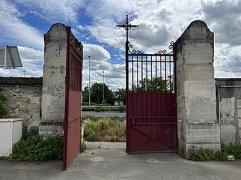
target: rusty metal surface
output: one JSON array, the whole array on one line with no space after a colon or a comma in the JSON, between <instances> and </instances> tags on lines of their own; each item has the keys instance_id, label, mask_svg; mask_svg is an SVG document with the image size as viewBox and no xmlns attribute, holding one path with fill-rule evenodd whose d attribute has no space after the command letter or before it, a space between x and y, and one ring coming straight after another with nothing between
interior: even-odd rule
<instances>
[{"instance_id":1,"label":"rusty metal surface","mask_svg":"<svg viewBox=\"0 0 241 180\"><path fill-rule=\"evenodd\" d=\"M83 59L82 50L82 46L79 42L77 45L69 27L67 29L67 51L66 74L66 87L65 108L64 131L64 151L63 170L66 170L71 164L80 151L80 143L81 137L80 133L81 121L81 101L82 67L82 62L83 64L82 57Z\"/></svg>"}]
</instances>

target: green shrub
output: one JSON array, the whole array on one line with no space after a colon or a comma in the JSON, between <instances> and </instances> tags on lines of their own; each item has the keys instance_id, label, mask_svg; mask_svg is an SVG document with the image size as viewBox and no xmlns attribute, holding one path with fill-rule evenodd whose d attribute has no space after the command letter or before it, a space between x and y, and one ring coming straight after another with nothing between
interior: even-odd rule
<instances>
[{"instance_id":1,"label":"green shrub","mask_svg":"<svg viewBox=\"0 0 241 180\"><path fill-rule=\"evenodd\" d=\"M13 146L11 158L20 161L31 161L36 162L41 161L56 160L62 159L63 155L63 137L55 136L50 136L45 138L37 133L36 131L29 131L23 135L22 139Z\"/></svg>"},{"instance_id":2,"label":"green shrub","mask_svg":"<svg viewBox=\"0 0 241 180\"><path fill-rule=\"evenodd\" d=\"M119 112L125 112L126 111L126 107L122 105L123 106L119 106L118 108Z\"/></svg>"},{"instance_id":3,"label":"green shrub","mask_svg":"<svg viewBox=\"0 0 241 180\"><path fill-rule=\"evenodd\" d=\"M221 147L221 151L214 151L207 149L201 148L195 151L190 152L190 154L188 158L189 160L198 161L218 160L227 160L227 156L229 155L233 155L236 159L241 159L241 145L239 144L235 144L223 145L222 143Z\"/></svg>"},{"instance_id":4,"label":"green shrub","mask_svg":"<svg viewBox=\"0 0 241 180\"><path fill-rule=\"evenodd\" d=\"M0 87L0 118L5 118L8 114L5 104L6 100L6 98L4 96L3 91Z\"/></svg>"},{"instance_id":5,"label":"green shrub","mask_svg":"<svg viewBox=\"0 0 241 180\"><path fill-rule=\"evenodd\" d=\"M101 112L106 110L101 106L99 106L96 108L95 109L96 112Z\"/></svg>"},{"instance_id":6,"label":"green shrub","mask_svg":"<svg viewBox=\"0 0 241 180\"><path fill-rule=\"evenodd\" d=\"M233 156L237 159L241 159L241 144L230 144L227 148L228 153L232 155L235 155Z\"/></svg>"},{"instance_id":7,"label":"green shrub","mask_svg":"<svg viewBox=\"0 0 241 180\"><path fill-rule=\"evenodd\" d=\"M191 152L188 158L190 160L197 161L201 161L214 160L214 152L212 150L200 148L201 149L199 149L195 151Z\"/></svg>"},{"instance_id":8,"label":"green shrub","mask_svg":"<svg viewBox=\"0 0 241 180\"><path fill-rule=\"evenodd\" d=\"M125 121L119 121L108 119L101 119L97 121L88 120L88 119L84 121L84 139L88 141L107 141L112 142L121 141L125 141Z\"/></svg>"},{"instance_id":9,"label":"green shrub","mask_svg":"<svg viewBox=\"0 0 241 180\"><path fill-rule=\"evenodd\" d=\"M182 147L178 149L178 154L181 158L185 158L186 156L185 151L186 150Z\"/></svg>"},{"instance_id":10,"label":"green shrub","mask_svg":"<svg viewBox=\"0 0 241 180\"><path fill-rule=\"evenodd\" d=\"M84 140L82 144L81 142L81 148L80 152L85 152L83 151L87 150L88 147L87 146Z\"/></svg>"}]
</instances>

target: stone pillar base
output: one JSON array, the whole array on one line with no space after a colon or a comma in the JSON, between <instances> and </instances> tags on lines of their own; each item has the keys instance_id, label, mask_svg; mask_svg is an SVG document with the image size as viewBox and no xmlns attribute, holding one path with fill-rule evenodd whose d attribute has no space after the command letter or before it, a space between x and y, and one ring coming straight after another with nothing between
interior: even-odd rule
<instances>
[{"instance_id":1,"label":"stone pillar base","mask_svg":"<svg viewBox=\"0 0 241 180\"><path fill-rule=\"evenodd\" d=\"M201 148L208 149L212 150L217 151L221 150L220 137L220 128L219 124L203 123L204 124L196 123L189 123L185 126L184 130L185 136L185 141L184 145L187 157L189 156L191 152L195 151Z\"/></svg>"},{"instance_id":2,"label":"stone pillar base","mask_svg":"<svg viewBox=\"0 0 241 180\"><path fill-rule=\"evenodd\" d=\"M63 126L63 122L53 121L44 121L39 124L39 134L44 136L48 136L52 135L54 136L58 135L59 136L63 136L64 134Z\"/></svg>"}]
</instances>

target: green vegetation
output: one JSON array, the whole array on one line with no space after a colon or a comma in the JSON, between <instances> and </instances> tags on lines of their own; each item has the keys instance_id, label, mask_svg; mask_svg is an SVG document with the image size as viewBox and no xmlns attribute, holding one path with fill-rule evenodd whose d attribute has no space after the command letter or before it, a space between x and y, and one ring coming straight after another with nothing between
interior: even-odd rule
<instances>
[{"instance_id":1,"label":"green vegetation","mask_svg":"<svg viewBox=\"0 0 241 180\"><path fill-rule=\"evenodd\" d=\"M83 117L82 119L85 123L85 120L98 121L98 118L93 116L85 116L87 117Z\"/></svg>"},{"instance_id":2,"label":"green vegetation","mask_svg":"<svg viewBox=\"0 0 241 180\"><path fill-rule=\"evenodd\" d=\"M0 87L0 118L5 118L8 114L5 104L6 100L6 98L4 96L3 91Z\"/></svg>"},{"instance_id":3,"label":"green vegetation","mask_svg":"<svg viewBox=\"0 0 241 180\"><path fill-rule=\"evenodd\" d=\"M173 85L173 82L170 81L171 77L169 75L166 80L161 77L155 77L151 79L145 78L144 79L139 81L138 86L139 87L135 87L136 91L143 91L147 90L145 91L160 92L166 92L171 90Z\"/></svg>"},{"instance_id":4,"label":"green vegetation","mask_svg":"<svg viewBox=\"0 0 241 180\"><path fill-rule=\"evenodd\" d=\"M227 156L229 155L233 155L236 159L241 159L241 144L230 144L228 145L222 145L221 147L221 151L215 151L207 149L201 148L195 151L191 151L189 156L187 159L195 161L203 161L216 160L218 161L223 160L227 160ZM184 158L186 157L185 153L184 148L180 148L179 152L177 153L181 156L180 157Z\"/></svg>"},{"instance_id":5,"label":"green vegetation","mask_svg":"<svg viewBox=\"0 0 241 180\"><path fill-rule=\"evenodd\" d=\"M123 104L126 104L126 90L124 88L120 88L122 89L119 89L114 93L115 99L117 102L123 101Z\"/></svg>"},{"instance_id":6,"label":"green vegetation","mask_svg":"<svg viewBox=\"0 0 241 180\"><path fill-rule=\"evenodd\" d=\"M36 162L52 160L58 160L62 159L63 155L63 137L55 136L50 136L45 138L42 136L37 133L39 132L34 131L30 131L26 133L25 133L19 142L14 145L12 151L12 153L9 158L14 160L23 161L29 161Z\"/></svg>"},{"instance_id":7,"label":"green vegetation","mask_svg":"<svg viewBox=\"0 0 241 180\"><path fill-rule=\"evenodd\" d=\"M126 110L126 106L119 106L118 108L119 112L125 112Z\"/></svg>"},{"instance_id":8,"label":"green vegetation","mask_svg":"<svg viewBox=\"0 0 241 180\"><path fill-rule=\"evenodd\" d=\"M125 121L125 117L113 116L115 117L110 117L111 120L116 121Z\"/></svg>"},{"instance_id":9,"label":"green vegetation","mask_svg":"<svg viewBox=\"0 0 241 180\"><path fill-rule=\"evenodd\" d=\"M88 147L87 146L85 142L85 141L82 143L81 144L80 152L85 152L83 151L87 150Z\"/></svg>"},{"instance_id":10,"label":"green vegetation","mask_svg":"<svg viewBox=\"0 0 241 180\"><path fill-rule=\"evenodd\" d=\"M105 109L101 106L97 106L99 107L95 108L95 111L98 112L107 111L109 109Z\"/></svg>"},{"instance_id":11,"label":"green vegetation","mask_svg":"<svg viewBox=\"0 0 241 180\"><path fill-rule=\"evenodd\" d=\"M103 83L95 83L90 87L91 97L91 104L93 103L97 104L108 105L108 104L113 105L114 103L114 95L113 93L106 84L103 85ZM89 102L89 88L87 87L86 86L82 92L83 96L83 102ZM104 85L104 102L103 99L103 87Z\"/></svg>"},{"instance_id":12,"label":"green vegetation","mask_svg":"<svg viewBox=\"0 0 241 180\"><path fill-rule=\"evenodd\" d=\"M185 149L182 147L178 149L178 154L181 158L185 158Z\"/></svg>"},{"instance_id":13,"label":"green vegetation","mask_svg":"<svg viewBox=\"0 0 241 180\"><path fill-rule=\"evenodd\" d=\"M97 120L85 119L84 122L84 139L88 141L103 141L112 142L125 141L125 134L126 128L125 121L116 119L112 119L108 118L110 119L100 119L96 121Z\"/></svg>"}]
</instances>

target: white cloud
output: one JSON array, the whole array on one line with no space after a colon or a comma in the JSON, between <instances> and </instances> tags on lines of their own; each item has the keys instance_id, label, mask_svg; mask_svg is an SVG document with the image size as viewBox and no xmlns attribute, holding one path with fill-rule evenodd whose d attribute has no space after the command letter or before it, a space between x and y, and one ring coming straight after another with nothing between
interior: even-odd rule
<instances>
[{"instance_id":1,"label":"white cloud","mask_svg":"<svg viewBox=\"0 0 241 180\"><path fill-rule=\"evenodd\" d=\"M167 0L160 1L156 0L145 0L131 1L131 3L126 0L115 2L108 0L94 1L87 9L87 13L93 20L93 24L87 28L90 32L99 42L109 44L110 46L124 50L125 34L125 30L115 27L116 24L121 24L125 22L125 15L130 14L131 24L138 24L139 28L132 28L129 32L130 40L134 48L146 52L154 53L162 49L167 49L170 41L175 41L193 20L200 19L206 21L210 29L214 32L216 41L215 46L215 77L240 77L239 69L240 67L241 55L236 53L241 51L240 27L241 19L241 1L239 0L234 1L214 0L200 0L191 2L188 0L179 1ZM226 51L222 50L226 43L227 44ZM232 49L229 45L233 45Z\"/></svg>"},{"instance_id":2,"label":"white cloud","mask_svg":"<svg viewBox=\"0 0 241 180\"><path fill-rule=\"evenodd\" d=\"M207 4L203 4L202 11L205 17L205 20L209 23L210 23L211 28L215 31L216 35L216 41L222 43L226 43L232 45L241 45L241 35L240 37L241 28L240 23L241 25L241 0L234 1L230 1L222 0L221 1L213 2Z\"/></svg>"},{"instance_id":3,"label":"white cloud","mask_svg":"<svg viewBox=\"0 0 241 180\"><path fill-rule=\"evenodd\" d=\"M21 14L17 9L15 5L10 3L5 0L1 0L0 3L0 18L1 16L0 25L0 35L1 43L15 45L22 45L31 47L39 49L43 49L43 37L41 33L37 30L24 22L19 18L21 18Z\"/></svg>"},{"instance_id":4,"label":"white cloud","mask_svg":"<svg viewBox=\"0 0 241 180\"><path fill-rule=\"evenodd\" d=\"M53 23L54 22L58 21L65 22L77 22L78 18L78 13L79 9L83 6L84 2L83 0L70 0L72 1L66 0L14 0L17 4L21 5L27 10L29 14L33 14L38 16Z\"/></svg>"},{"instance_id":5,"label":"white cloud","mask_svg":"<svg viewBox=\"0 0 241 180\"><path fill-rule=\"evenodd\" d=\"M119 82L118 86L122 87L124 81L125 83L125 78L124 80L125 74L125 65L123 64L111 64L110 59L111 57L109 52L104 48L99 45L91 44L84 44L84 58L83 79L83 87L87 86L89 82L89 61L88 56L90 56L90 70L91 84L95 83L96 82L103 82L103 72L104 70L105 78L105 83L109 85L112 90Z\"/></svg>"},{"instance_id":6,"label":"white cloud","mask_svg":"<svg viewBox=\"0 0 241 180\"><path fill-rule=\"evenodd\" d=\"M130 15L131 24L136 24L140 26L137 28L132 28L129 32L130 40L137 49L147 52L155 52L168 46L169 42L177 39L190 22L190 21L201 17L199 11L201 7L200 1L195 1L194 3L190 3L190 1L177 1L174 3L170 0L161 1L155 0L147 0L129 1L125 0L116 2L109 0L95 0L87 9L87 13L93 20L93 25L88 27L92 35L101 42L106 43L116 48L124 50L125 34L125 30L115 27L116 24L121 24L125 22L125 15L128 14Z\"/></svg>"},{"instance_id":7,"label":"white cloud","mask_svg":"<svg viewBox=\"0 0 241 180\"><path fill-rule=\"evenodd\" d=\"M100 45L92 44L83 44L84 58L86 60L90 59L88 57L89 55L91 60L106 60L110 59L110 53L105 49L101 46Z\"/></svg>"}]
</instances>

